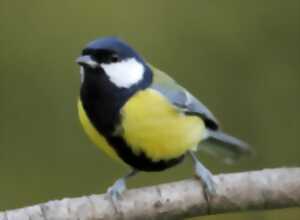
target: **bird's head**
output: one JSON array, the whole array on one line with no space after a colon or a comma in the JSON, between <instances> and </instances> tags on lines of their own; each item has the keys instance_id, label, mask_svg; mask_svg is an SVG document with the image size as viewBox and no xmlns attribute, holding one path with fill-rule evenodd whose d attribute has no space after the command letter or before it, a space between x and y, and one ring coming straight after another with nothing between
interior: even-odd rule
<instances>
[{"instance_id":1,"label":"bird's head","mask_svg":"<svg viewBox=\"0 0 300 220\"><path fill-rule=\"evenodd\" d=\"M119 88L123 88L127 89L135 87L141 83L145 84L145 80L151 81L152 76L151 72L148 67L145 63L140 55L126 43L119 39L114 37L108 37L95 40L88 44L83 50L80 57L78 57L76 61L81 67L81 82L83 83L86 81L104 80L108 83L112 84L112 86Z\"/></svg>"}]
</instances>

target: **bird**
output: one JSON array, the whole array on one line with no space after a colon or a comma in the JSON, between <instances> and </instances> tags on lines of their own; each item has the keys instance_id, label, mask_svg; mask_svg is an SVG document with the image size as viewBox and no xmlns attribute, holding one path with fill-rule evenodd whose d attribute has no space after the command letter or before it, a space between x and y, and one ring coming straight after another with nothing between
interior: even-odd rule
<instances>
[{"instance_id":1,"label":"bird","mask_svg":"<svg viewBox=\"0 0 300 220\"><path fill-rule=\"evenodd\" d=\"M76 60L80 67L80 93L78 101L78 112L80 121L87 135L100 149L113 159L125 164L130 168L130 172L115 181L113 185L106 192L116 201L122 197L122 193L126 190L126 180L140 172L156 172L165 170L179 164L189 155L192 159L196 176L200 179L206 194L212 197L216 192L216 185L212 174L198 158L196 152L202 148L214 153L217 148L227 153L232 158L238 158L242 155L248 155L251 147L245 142L223 132L216 118L205 105L167 74L149 63L134 49L127 43L119 38L110 36L97 39L87 44L83 49L80 55Z\"/></svg>"}]
</instances>

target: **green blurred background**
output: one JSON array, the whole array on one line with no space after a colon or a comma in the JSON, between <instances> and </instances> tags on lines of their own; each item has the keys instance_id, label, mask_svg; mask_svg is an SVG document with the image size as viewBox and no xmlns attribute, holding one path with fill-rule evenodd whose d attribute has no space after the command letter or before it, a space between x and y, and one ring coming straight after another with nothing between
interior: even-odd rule
<instances>
[{"instance_id":1,"label":"green blurred background","mask_svg":"<svg viewBox=\"0 0 300 220\"><path fill-rule=\"evenodd\" d=\"M109 35L116 35L126 40L132 45L149 61L169 73L209 106L222 123L225 130L248 141L254 146L257 156L234 165L228 166L206 155L200 155L203 161L214 173L239 171L275 167L300 165L299 127L300 59L300 1L261 0L247 1L238 0L216 1L200 0L175 1L171 0L159 1L134 0L130 1L76 1L72 0L54 1L26 0L28 1L0 0L0 121L0 210L16 208L53 199L105 192L106 188L118 177L128 170L113 162L99 151L88 139L83 132L77 118L76 104L79 88L79 69L74 61L86 43L96 38ZM162 173L142 174L128 182L130 187L135 187L173 181L190 177L192 173L191 161L187 161L182 165ZM300 220L300 209L286 209L273 211L251 212L206 217L201 219L273 219Z\"/></svg>"}]
</instances>

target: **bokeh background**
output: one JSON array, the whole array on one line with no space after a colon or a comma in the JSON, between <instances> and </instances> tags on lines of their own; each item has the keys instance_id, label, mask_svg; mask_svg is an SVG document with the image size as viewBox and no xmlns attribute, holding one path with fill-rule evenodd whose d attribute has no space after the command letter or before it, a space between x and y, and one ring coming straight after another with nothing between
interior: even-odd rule
<instances>
[{"instance_id":1,"label":"bokeh background","mask_svg":"<svg viewBox=\"0 0 300 220\"><path fill-rule=\"evenodd\" d=\"M119 36L130 43L149 61L167 72L198 97L212 110L222 123L225 130L246 140L254 146L256 153L256 158L246 159L237 164L229 166L206 155L199 155L203 161L214 173L250 170L265 168L300 165L299 117L300 69L300 1L262 0L245 1L239 0L216 1L200 0L175 1L171 0L159 1L134 0L128 1L108 1L92 0L88 1L60 0L47 1L31 0L24 1L8 0L0 0L0 183L0 210L11 209L49 200L105 192L106 188L118 177L124 174L128 169L112 161L100 152L88 139L83 132L77 118L76 104L79 88L79 69L74 61L86 43L96 38L109 35ZM183 179L192 176L192 164L188 160L182 165L162 173L142 174L129 181L129 187L136 187ZM300 208L271 211L251 212L213 216L202 218L214 220L225 219L235 220L244 219L300 219Z\"/></svg>"}]
</instances>

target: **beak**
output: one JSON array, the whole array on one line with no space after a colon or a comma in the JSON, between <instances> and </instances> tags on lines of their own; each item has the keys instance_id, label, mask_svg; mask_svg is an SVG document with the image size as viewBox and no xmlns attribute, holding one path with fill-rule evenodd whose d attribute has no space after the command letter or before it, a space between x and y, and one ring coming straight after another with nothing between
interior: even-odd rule
<instances>
[{"instance_id":1,"label":"beak","mask_svg":"<svg viewBox=\"0 0 300 220\"><path fill-rule=\"evenodd\" d=\"M91 56L87 55L82 55L84 56L81 56L76 59L76 63L80 65L86 65L92 68L95 68L100 65L94 60L93 60Z\"/></svg>"}]
</instances>

